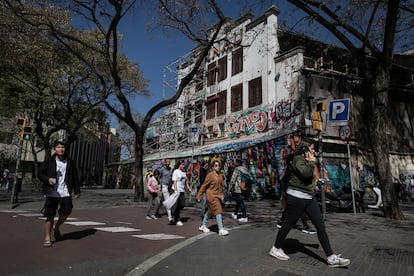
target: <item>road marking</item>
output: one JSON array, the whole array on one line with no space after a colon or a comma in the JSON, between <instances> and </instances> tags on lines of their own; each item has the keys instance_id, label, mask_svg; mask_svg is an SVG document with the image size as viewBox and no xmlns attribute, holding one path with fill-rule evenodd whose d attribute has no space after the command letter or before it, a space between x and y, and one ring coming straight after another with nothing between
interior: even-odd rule
<instances>
[{"instance_id":1,"label":"road marking","mask_svg":"<svg viewBox=\"0 0 414 276\"><path fill-rule=\"evenodd\" d=\"M65 224L68 224L78 226L90 226L101 225L105 225L106 223L91 221L74 221L70 222L66 221Z\"/></svg>"},{"instance_id":2,"label":"road marking","mask_svg":"<svg viewBox=\"0 0 414 276\"><path fill-rule=\"evenodd\" d=\"M162 233L158 234L154 234L136 235L132 235L132 237L140 238L150 240L157 240L174 239L183 239L186 237L175 235L169 234L165 234Z\"/></svg>"},{"instance_id":3,"label":"road marking","mask_svg":"<svg viewBox=\"0 0 414 276\"><path fill-rule=\"evenodd\" d=\"M94 228L94 229L107 232L111 232L115 233L122 232L128 232L141 231L141 229L138 229L126 227L97 227L99 228Z\"/></svg>"},{"instance_id":4,"label":"road marking","mask_svg":"<svg viewBox=\"0 0 414 276\"><path fill-rule=\"evenodd\" d=\"M115 222L115 223L124 224L132 224L132 222L116 221Z\"/></svg>"},{"instance_id":5,"label":"road marking","mask_svg":"<svg viewBox=\"0 0 414 276\"><path fill-rule=\"evenodd\" d=\"M42 214L36 213L22 213L17 215L20 215L18 216L31 217L37 217L42 216Z\"/></svg>"},{"instance_id":6,"label":"road marking","mask_svg":"<svg viewBox=\"0 0 414 276\"><path fill-rule=\"evenodd\" d=\"M3 209L1 210L0 211L0 212L5 213L21 213L26 212L28 211L18 210L9 210Z\"/></svg>"}]
</instances>

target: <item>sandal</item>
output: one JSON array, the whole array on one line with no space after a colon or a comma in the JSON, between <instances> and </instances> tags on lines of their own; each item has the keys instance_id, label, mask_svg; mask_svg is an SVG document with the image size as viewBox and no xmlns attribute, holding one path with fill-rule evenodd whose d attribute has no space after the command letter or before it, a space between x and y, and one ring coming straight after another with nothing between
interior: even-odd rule
<instances>
[{"instance_id":1,"label":"sandal","mask_svg":"<svg viewBox=\"0 0 414 276\"><path fill-rule=\"evenodd\" d=\"M55 240L57 240L57 241L62 239L62 235L59 230L55 230L54 233Z\"/></svg>"},{"instance_id":2,"label":"sandal","mask_svg":"<svg viewBox=\"0 0 414 276\"><path fill-rule=\"evenodd\" d=\"M51 247L52 245L52 244L51 240L45 240L43 244L43 247Z\"/></svg>"}]
</instances>

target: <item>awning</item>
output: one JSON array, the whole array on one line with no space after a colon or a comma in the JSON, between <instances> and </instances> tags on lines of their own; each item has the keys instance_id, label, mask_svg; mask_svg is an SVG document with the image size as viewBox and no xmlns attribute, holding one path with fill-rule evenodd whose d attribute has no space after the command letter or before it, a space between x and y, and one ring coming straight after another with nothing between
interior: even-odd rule
<instances>
[{"instance_id":1,"label":"awning","mask_svg":"<svg viewBox=\"0 0 414 276\"><path fill-rule=\"evenodd\" d=\"M256 133L248 135L243 136L238 138L230 138L206 145L200 146L195 146L194 149L190 148L182 149L178 150L161 152L155 153L148 155L144 155L144 161L151 161L163 159L167 158L170 159L176 159L188 157L197 156L213 155L219 153L236 151L251 147L256 145L270 140L275 139L288 134L292 132L291 129L289 132L285 131L277 130L270 130L263 133Z\"/></svg>"}]
</instances>

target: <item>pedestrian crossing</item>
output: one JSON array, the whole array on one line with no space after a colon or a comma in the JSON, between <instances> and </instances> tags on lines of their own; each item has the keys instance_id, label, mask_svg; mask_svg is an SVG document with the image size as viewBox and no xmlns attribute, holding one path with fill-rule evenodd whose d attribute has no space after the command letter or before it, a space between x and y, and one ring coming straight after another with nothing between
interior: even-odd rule
<instances>
[{"instance_id":1,"label":"pedestrian crossing","mask_svg":"<svg viewBox=\"0 0 414 276\"><path fill-rule=\"evenodd\" d=\"M116 233L141 232L142 229L123 226L115 226L107 225L107 223L98 221L84 220L78 218L70 217L65 221L65 225L66 224L78 227L82 227L89 226L98 231L110 233ZM154 241L161 240L184 239L186 238L183 236L176 235L165 233L153 233L140 235L135 234L131 235L132 238L136 238L150 240ZM13 214L13 219L19 216L24 217L32 217L40 219L45 221L45 217L38 213L33 213L28 211L22 210L14 210L0 209L0 213L8 213ZM127 225L133 223L122 221L117 221L113 223Z\"/></svg>"}]
</instances>

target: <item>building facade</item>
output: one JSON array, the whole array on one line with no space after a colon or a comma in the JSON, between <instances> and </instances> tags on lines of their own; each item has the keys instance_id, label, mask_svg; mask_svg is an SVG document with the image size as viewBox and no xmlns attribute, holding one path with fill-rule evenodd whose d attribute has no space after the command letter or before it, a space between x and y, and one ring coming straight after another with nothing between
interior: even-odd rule
<instances>
[{"instance_id":1,"label":"building facade","mask_svg":"<svg viewBox=\"0 0 414 276\"><path fill-rule=\"evenodd\" d=\"M284 168L285 158L290 153L291 133L299 129L317 142L327 175L337 189L352 182L362 189L372 184L378 185L364 119L362 113L363 100L358 92L361 81L355 62L345 50L282 30L278 26L278 9L273 6L261 16L255 19L249 14L235 21L230 21L208 55L201 69L193 81L184 91L177 103L165 110L147 131L146 156L147 168L154 169L161 165L162 158L187 159L189 171L193 159L196 163L202 158L220 157L226 162L225 171L229 162L240 157L257 178L258 188L261 194L272 193L278 194L278 179ZM414 115L413 62L395 67L389 102L393 105L389 128L383 131L392 141L389 155L392 166L392 175L395 180L414 179L414 136L410 124ZM177 81L192 69L197 48L184 59L178 59ZM341 119L335 101L345 100L349 118ZM322 119L321 132L314 129L313 117L316 110ZM351 155L349 159L346 143L350 143ZM342 135L345 130L351 130L350 135ZM350 160L353 171L349 171Z\"/></svg>"}]
</instances>

